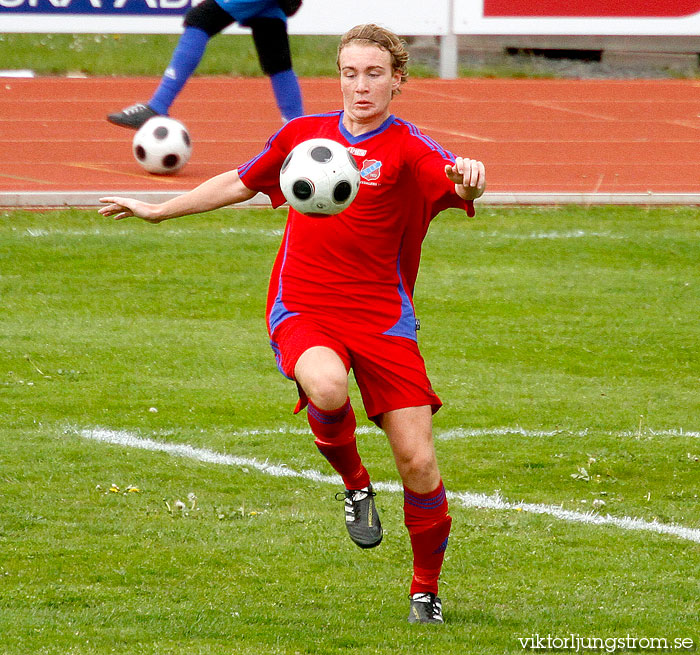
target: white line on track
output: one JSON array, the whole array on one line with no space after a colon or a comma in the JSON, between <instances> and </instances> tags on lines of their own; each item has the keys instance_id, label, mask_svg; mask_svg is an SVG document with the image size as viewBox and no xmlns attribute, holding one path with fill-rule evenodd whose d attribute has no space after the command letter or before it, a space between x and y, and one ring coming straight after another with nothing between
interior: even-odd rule
<instances>
[{"instance_id":1,"label":"white line on track","mask_svg":"<svg viewBox=\"0 0 700 655\"><path fill-rule=\"evenodd\" d=\"M555 102L538 101L530 100L526 100L521 102L524 104L531 105L539 108L543 108L551 110L564 112L604 121L613 121L618 120L613 116L584 111L574 108L558 106Z\"/></svg>"},{"instance_id":2,"label":"white line on track","mask_svg":"<svg viewBox=\"0 0 700 655\"><path fill-rule=\"evenodd\" d=\"M337 485L342 483L339 476L323 474L314 470L295 471L282 464L271 464L267 461L218 453L209 449L139 437L126 431L96 428L79 430L77 434L83 438L125 447L164 453L212 464L254 469L264 474L279 477L293 477ZM700 544L700 530L675 524L667 524L635 518L625 517L604 516L593 512L586 513L568 510L559 506L531 503L522 503L507 501L498 494L490 495L467 492L447 492L448 499L467 508L498 510L512 510L550 516L565 521L600 526L611 526L626 530L641 531L668 535ZM402 486L395 482L377 482L372 485L379 491L402 493ZM236 433L253 435L258 434L289 433L287 428L278 431L256 430ZM517 429L507 428L514 434L524 434ZM543 433L542 437L561 432ZM484 430L483 434L490 434L494 430ZM481 430L469 432L473 434L482 434ZM697 434L682 432L684 436ZM541 436L537 433L531 436Z\"/></svg>"}]
</instances>

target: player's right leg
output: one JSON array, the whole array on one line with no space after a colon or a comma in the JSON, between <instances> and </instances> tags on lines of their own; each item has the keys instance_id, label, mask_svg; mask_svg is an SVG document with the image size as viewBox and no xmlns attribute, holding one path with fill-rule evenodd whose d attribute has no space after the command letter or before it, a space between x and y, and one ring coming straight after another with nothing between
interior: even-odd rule
<instances>
[{"instance_id":1,"label":"player's right leg","mask_svg":"<svg viewBox=\"0 0 700 655\"><path fill-rule=\"evenodd\" d=\"M367 471L363 465L357 449L355 433L356 419L348 394L348 372L344 362L333 349L322 346L308 348L300 357L295 367L295 378L308 397L307 413L309 424L315 437L315 444L331 465L342 477L346 490L336 495L337 500L344 500L346 526L352 540L361 548L371 548L379 545L384 535L374 501L375 494Z\"/></svg>"},{"instance_id":2,"label":"player's right leg","mask_svg":"<svg viewBox=\"0 0 700 655\"><path fill-rule=\"evenodd\" d=\"M108 115L107 120L116 125L133 129L138 129L150 118L157 115L167 115L171 105L199 64L205 52L209 39L234 22L234 18L220 7L214 0L205 0L186 14L184 22L185 29L174 51L170 62L158 87L148 103L137 103L121 111Z\"/></svg>"}]
</instances>

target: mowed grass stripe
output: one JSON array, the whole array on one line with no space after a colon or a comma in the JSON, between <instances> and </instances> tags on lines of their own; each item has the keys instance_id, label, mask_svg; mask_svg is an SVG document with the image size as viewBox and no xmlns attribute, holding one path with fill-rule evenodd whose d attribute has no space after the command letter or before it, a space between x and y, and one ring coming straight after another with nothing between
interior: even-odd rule
<instances>
[{"instance_id":1,"label":"mowed grass stripe","mask_svg":"<svg viewBox=\"0 0 700 655\"><path fill-rule=\"evenodd\" d=\"M638 530L568 521L524 509L560 507L577 517L589 511L700 530L698 415L700 226L691 208L489 208L486 204L472 221L453 211L444 212L429 229L416 291L420 341L433 385L446 405L434 418L438 458L448 490L470 493L499 508L474 509L453 498L453 526L441 590L448 622L441 631L415 631L405 621L411 564L399 492L378 495L387 537L377 552L361 553L347 537L331 483L269 474L75 438L76 429L102 425L131 435L327 475L334 473L317 452L303 416L292 417L296 388L278 373L264 327L265 291L286 214L281 210L226 210L152 226L132 219L115 224L92 211L0 212L0 497L0 629L3 654L86 655L218 655L222 653L336 655L341 651L382 655L523 653L518 636L540 634L687 636L696 637L700 552L696 541ZM354 382L360 450L374 480L399 483L387 439L364 417ZM199 512L190 510L189 492L197 495ZM179 499L188 511L173 510Z\"/></svg>"}]
</instances>

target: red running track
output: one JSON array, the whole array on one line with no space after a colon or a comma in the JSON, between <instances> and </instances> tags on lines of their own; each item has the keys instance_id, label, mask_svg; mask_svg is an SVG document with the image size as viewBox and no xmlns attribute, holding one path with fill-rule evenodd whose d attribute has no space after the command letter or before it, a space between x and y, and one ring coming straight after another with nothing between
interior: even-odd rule
<instances>
[{"instance_id":1,"label":"red running track","mask_svg":"<svg viewBox=\"0 0 700 655\"><path fill-rule=\"evenodd\" d=\"M455 154L483 160L487 169L488 189L486 199L503 194L700 194L700 82L691 80L590 80L433 80L411 79L393 105L393 112L412 122ZM148 100L158 81L154 78L0 78L0 205L13 205L20 196L72 192L105 193L131 191L177 192L191 188L211 176L234 167L258 153L269 136L282 125L266 78L193 78L173 106L171 114L187 124L195 145L190 163L176 176L154 176L143 172L130 152L133 132L107 123L104 115L139 100ZM337 79L302 79L306 110L315 113L340 108L340 96Z\"/></svg>"}]
</instances>

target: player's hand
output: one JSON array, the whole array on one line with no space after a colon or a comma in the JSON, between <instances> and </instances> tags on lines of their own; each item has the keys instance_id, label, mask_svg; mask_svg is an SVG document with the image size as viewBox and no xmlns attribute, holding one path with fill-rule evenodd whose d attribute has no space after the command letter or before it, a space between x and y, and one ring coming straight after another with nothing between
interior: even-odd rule
<instances>
[{"instance_id":1,"label":"player's hand","mask_svg":"<svg viewBox=\"0 0 700 655\"><path fill-rule=\"evenodd\" d=\"M478 198L484 193L486 186L485 167L481 161L458 157L453 165L449 164L445 166L445 173L448 179L455 184L455 190L458 195L465 200L469 201Z\"/></svg>"},{"instance_id":2,"label":"player's hand","mask_svg":"<svg viewBox=\"0 0 700 655\"><path fill-rule=\"evenodd\" d=\"M158 216L156 210L157 206L134 199L122 197L105 197L98 199L106 205L97 211L104 216L112 217L116 220L120 220L130 217L136 217L151 223L158 223L165 219Z\"/></svg>"}]
</instances>

